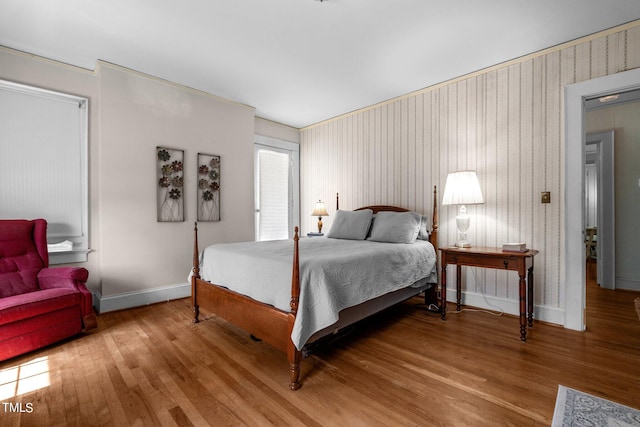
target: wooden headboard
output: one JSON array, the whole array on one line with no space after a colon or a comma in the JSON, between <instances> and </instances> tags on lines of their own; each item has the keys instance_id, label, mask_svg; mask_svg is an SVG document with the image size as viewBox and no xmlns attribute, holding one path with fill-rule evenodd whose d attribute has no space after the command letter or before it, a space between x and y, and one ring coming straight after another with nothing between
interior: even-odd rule
<instances>
[{"instance_id":1,"label":"wooden headboard","mask_svg":"<svg viewBox=\"0 0 640 427\"><path fill-rule=\"evenodd\" d=\"M367 206L356 209L355 208L356 211L368 209L371 209L373 212L375 214L382 211L405 212L408 212L409 210L404 208L388 205L373 205L371 206Z\"/></svg>"},{"instance_id":2,"label":"wooden headboard","mask_svg":"<svg viewBox=\"0 0 640 427\"><path fill-rule=\"evenodd\" d=\"M436 249L438 249L438 225L437 192L437 186L434 186L433 194L432 221L432 226L430 231L429 240ZM371 209L374 214L383 211L404 212L408 212L410 209L389 205L373 205L369 206L365 206L354 210L357 210ZM336 197L336 210L339 210L339 195L337 192Z\"/></svg>"}]
</instances>

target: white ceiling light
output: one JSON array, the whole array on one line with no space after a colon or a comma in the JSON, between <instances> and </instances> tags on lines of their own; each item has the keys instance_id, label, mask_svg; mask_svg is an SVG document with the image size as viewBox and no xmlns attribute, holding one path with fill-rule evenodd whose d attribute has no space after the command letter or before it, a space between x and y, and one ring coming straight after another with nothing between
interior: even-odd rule
<instances>
[{"instance_id":1,"label":"white ceiling light","mask_svg":"<svg viewBox=\"0 0 640 427\"><path fill-rule=\"evenodd\" d=\"M614 95L605 96L598 99L602 103L604 103L614 101L618 99L619 97L620 96L616 94Z\"/></svg>"}]
</instances>

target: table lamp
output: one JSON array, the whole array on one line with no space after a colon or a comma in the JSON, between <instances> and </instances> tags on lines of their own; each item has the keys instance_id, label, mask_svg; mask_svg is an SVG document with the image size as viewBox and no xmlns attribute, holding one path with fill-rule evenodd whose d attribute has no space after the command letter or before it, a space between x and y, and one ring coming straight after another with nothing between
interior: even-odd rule
<instances>
[{"instance_id":1,"label":"table lamp","mask_svg":"<svg viewBox=\"0 0 640 427\"><path fill-rule=\"evenodd\" d=\"M460 172L449 173L446 181L443 199L443 205L459 205L459 212L456 217L457 235L456 247L463 248L472 247L467 238L467 233L470 226L470 218L466 212L466 205L484 203L482 194L477 176L475 171L458 171Z\"/></svg>"},{"instance_id":2,"label":"table lamp","mask_svg":"<svg viewBox=\"0 0 640 427\"><path fill-rule=\"evenodd\" d=\"M327 211L323 202L319 200L316 204L315 208L312 213L312 216L314 216L318 217L318 233L321 233L323 224L322 223L322 217L325 216L329 216Z\"/></svg>"}]
</instances>

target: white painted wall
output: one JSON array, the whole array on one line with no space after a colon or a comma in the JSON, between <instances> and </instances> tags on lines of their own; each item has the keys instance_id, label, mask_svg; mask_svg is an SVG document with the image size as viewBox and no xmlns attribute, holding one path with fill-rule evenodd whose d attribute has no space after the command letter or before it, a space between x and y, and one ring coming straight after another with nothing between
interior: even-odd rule
<instances>
[{"instance_id":1,"label":"white painted wall","mask_svg":"<svg viewBox=\"0 0 640 427\"><path fill-rule=\"evenodd\" d=\"M640 67L640 26L636 26L592 36L519 59L303 129L301 139L302 196L301 212L310 211L317 197L332 201L337 191L341 193L341 208L350 209L369 204L393 204L431 214L431 192L434 184L442 191L447 174L455 170L475 169L478 173L486 204L470 207L472 222L469 238L477 245L499 246L508 241L523 241L540 252L535 261L535 292L536 318L565 325L566 293L566 258L564 229L565 199L564 118L563 113L564 89L567 85ZM507 272L478 269L475 273L465 273L463 302L488 308L496 305L513 314L517 313L517 278ZM440 207L440 245L449 245L455 241L455 207ZM541 191L551 191L551 204L540 204ZM311 219L303 215L303 233L312 229ZM584 255L584 244L580 242L569 251ZM330 210L324 225L329 228L334 212ZM583 189L579 187L577 199L582 201ZM585 170L581 159L580 174Z\"/></svg>"},{"instance_id":2,"label":"white painted wall","mask_svg":"<svg viewBox=\"0 0 640 427\"><path fill-rule=\"evenodd\" d=\"M253 240L253 108L230 102L106 63L100 63L97 70L100 92L99 115L101 148L99 158L98 178L100 182L101 246L98 255L101 266L103 295L119 294L163 286L185 283L192 259L192 228L196 218L197 152L221 155L221 222L199 223L201 243L226 241ZM155 146L184 149L185 222L156 222L156 201Z\"/></svg>"},{"instance_id":3,"label":"white painted wall","mask_svg":"<svg viewBox=\"0 0 640 427\"><path fill-rule=\"evenodd\" d=\"M0 47L0 78L8 80L88 97L90 114L89 157L90 191L90 247L89 262L80 264L90 270L89 288L99 296L98 303L104 311L152 302L161 299L188 295L187 276L191 267L193 226L196 216L196 157L198 152L221 155L222 222L199 223L201 244L230 241L253 240L254 233L253 210L253 146L255 130L254 108L249 107L106 63L99 63L94 71L85 70ZM156 218L155 146L168 146L185 150L185 221L178 223L157 223ZM277 125L267 122L261 125L265 134L284 132Z\"/></svg>"}]
</instances>

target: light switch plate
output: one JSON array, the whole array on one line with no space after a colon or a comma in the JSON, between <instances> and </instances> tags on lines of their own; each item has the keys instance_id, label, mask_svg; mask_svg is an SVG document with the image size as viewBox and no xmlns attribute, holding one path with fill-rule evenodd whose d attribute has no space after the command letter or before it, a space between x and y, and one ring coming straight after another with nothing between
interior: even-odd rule
<instances>
[{"instance_id":1,"label":"light switch plate","mask_svg":"<svg viewBox=\"0 0 640 427\"><path fill-rule=\"evenodd\" d=\"M541 197L541 203L550 203L550 192L546 191L547 192L542 192Z\"/></svg>"}]
</instances>

